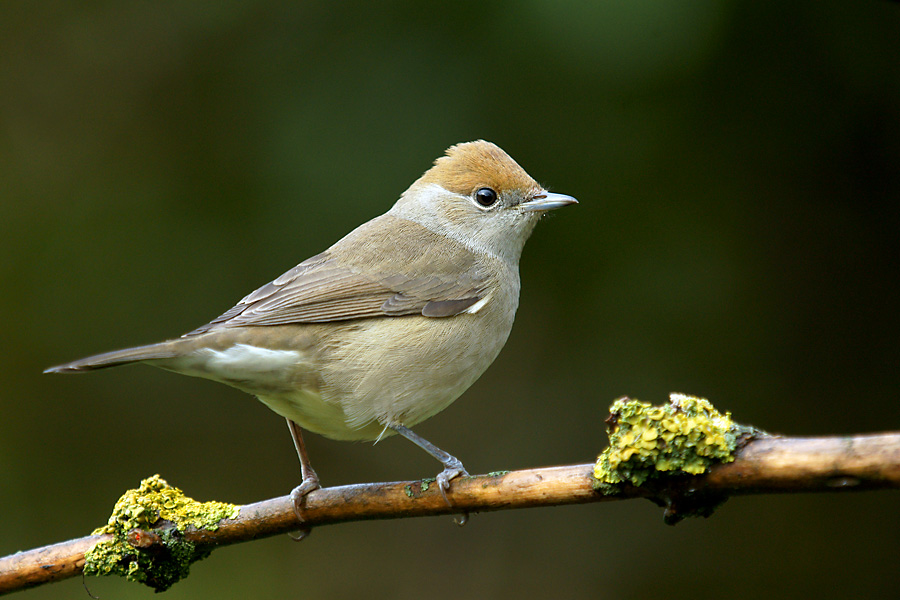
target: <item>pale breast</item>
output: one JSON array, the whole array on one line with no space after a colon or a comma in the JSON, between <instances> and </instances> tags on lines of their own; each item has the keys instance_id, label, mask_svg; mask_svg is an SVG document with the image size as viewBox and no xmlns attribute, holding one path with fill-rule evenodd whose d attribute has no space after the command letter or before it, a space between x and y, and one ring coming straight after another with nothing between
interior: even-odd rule
<instances>
[{"instance_id":1,"label":"pale breast","mask_svg":"<svg viewBox=\"0 0 900 600\"><path fill-rule=\"evenodd\" d=\"M461 395L492 363L506 342L512 326L518 301L518 285L514 290L494 291L489 300L473 311L446 318L406 317L398 319L378 319L359 322L355 328L338 333L333 330L322 336L330 340L322 349L328 354L321 372L323 399L341 404L351 428L364 427L370 423L414 425L441 411Z\"/></svg>"}]
</instances>

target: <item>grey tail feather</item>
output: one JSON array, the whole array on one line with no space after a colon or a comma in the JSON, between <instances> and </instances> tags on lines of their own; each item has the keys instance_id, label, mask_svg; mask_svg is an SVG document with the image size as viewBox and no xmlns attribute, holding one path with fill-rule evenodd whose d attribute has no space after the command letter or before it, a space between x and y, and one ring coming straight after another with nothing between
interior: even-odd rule
<instances>
[{"instance_id":1,"label":"grey tail feather","mask_svg":"<svg viewBox=\"0 0 900 600\"><path fill-rule=\"evenodd\" d=\"M171 341L108 352L88 357L46 369L43 373L67 373L84 372L154 359L172 358L179 354L175 348L176 344Z\"/></svg>"}]
</instances>

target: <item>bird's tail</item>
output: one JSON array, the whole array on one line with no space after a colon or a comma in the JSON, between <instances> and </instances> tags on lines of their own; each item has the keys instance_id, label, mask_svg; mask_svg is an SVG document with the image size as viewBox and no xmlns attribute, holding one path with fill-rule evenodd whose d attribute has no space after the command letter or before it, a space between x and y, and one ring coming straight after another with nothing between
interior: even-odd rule
<instances>
[{"instance_id":1,"label":"bird's tail","mask_svg":"<svg viewBox=\"0 0 900 600\"><path fill-rule=\"evenodd\" d=\"M155 344L136 347L108 352L88 357L46 369L43 373L68 373L83 372L156 359L174 358L180 354L177 349L178 339Z\"/></svg>"}]
</instances>

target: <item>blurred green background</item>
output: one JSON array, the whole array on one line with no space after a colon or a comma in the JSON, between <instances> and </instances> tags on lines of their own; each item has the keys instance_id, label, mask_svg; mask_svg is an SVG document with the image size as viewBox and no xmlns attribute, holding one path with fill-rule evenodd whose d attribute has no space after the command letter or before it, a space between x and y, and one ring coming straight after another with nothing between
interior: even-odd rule
<instances>
[{"instance_id":1,"label":"blurred green background","mask_svg":"<svg viewBox=\"0 0 900 600\"><path fill-rule=\"evenodd\" d=\"M287 493L298 481L298 465L284 422L253 399L224 386L139 366L82 376L45 376L42 368L84 355L179 335L218 315L247 293L381 212L450 145L478 137L497 142L547 187L581 200L539 225L522 258L523 290L517 324L500 359L456 404L417 430L462 459L472 473L589 461L603 448L605 408L621 394L661 403L672 390L705 396L743 422L795 436L899 429L900 372L900 6L891 2L717 1L529 2L6 2L0 5L0 301L4 349L0 372L0 555L78 536L103 523L119 493L157 472L194 497L245 503ZM714 517L665 527L660 509L644 501L476 515L460 530L449 517L351 524L319 529L301 545L280 537L219 550L166 598L509 598L899 597L897 493L865 493L732 498ZM373 445L340 443L309 435L312 458L326 485L416 478L436 473L435 462L401 438ZM92 578L87 585L100 598L148 598L152 591L124 581ZM79 578L24 593L25 598L84 597Z\"/></svg>"}]
</instances>

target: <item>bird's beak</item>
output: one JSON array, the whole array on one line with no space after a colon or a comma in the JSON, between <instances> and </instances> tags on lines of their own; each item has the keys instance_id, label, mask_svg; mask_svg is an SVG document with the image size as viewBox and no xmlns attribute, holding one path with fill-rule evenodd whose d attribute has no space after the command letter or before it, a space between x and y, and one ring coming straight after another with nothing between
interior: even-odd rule
<instances>
[{"instance_id":1,"label":"bird's beak","mask_svg":"<svg viewBox=\"0 0 900 600\"><path fill-rule=\"evenodd\" d=\"M542 191L535 195L531 200L519 204L519 209L527 212L538 211L547 211L559 208L568 205L578 203L576 199L567 195Z\"/></svg>"}]
</instances>

